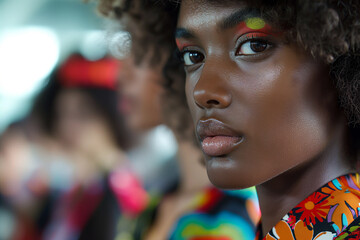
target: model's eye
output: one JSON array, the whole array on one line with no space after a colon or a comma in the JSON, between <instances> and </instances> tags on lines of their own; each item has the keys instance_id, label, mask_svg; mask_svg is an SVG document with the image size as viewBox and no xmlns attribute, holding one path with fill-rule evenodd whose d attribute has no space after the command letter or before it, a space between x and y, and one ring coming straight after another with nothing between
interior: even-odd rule
<instances>
[{"instance_id":1,"label":"model's eye","mask_svg":"<svg viewBox=\"0 0 360 240\"><path fill-rule=\"evenodd\" d=\"M203 62L204 58L204 55L202 53L194 51L187 51L183 53L183 58L185 66L189 66L197 64Z\"/></svg>"},{"instance_id":2,"label":"model's eye","mask_svg":"<svg viewBox=\"0 0 360 240\"><path fill-rule=\"evenodd\" d=\"M250 40L242 44L237 52L237 55L252 55L263 52L268 49L270 45L266 42L262 40Z\"/></svg>"}]
</instances>

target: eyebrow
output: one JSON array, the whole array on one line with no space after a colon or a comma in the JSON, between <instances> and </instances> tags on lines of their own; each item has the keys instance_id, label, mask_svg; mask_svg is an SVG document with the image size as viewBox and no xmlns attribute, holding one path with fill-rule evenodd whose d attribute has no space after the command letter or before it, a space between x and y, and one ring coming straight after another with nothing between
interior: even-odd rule
<instances>
[{"instance_id":1,"label":"eyebrow","mask_svg":"<svg viewBox=\"0 0 360 240\"><path fill-rule=\"evenodd\" d=\"M248 18L253 17L261 17L261 15L259 10L254 8L244 8L242 9L237 11L226 17L221 21L219 25L221 30L224 30L235 27L235 26L244 21Z\"/></svg>"},{"instance_id":2,"label":"eyebrow","mask_svg":"<svg viewBox=\"0 0 360 240\"><path fill-rule=\"evenodd\" d=\"M191 32L184 28L177 28L175 32L175 38L182 38L189 39L194 38L194 36Z\"/></svg>"},{"instance_id":3,"label":"eyebrow","mask_svg":"<svg viewBox=\"0 0 360 240\"><path fill-rule=\"evenodd\" d=\"M261 15L259 10L254 8L244 8L242 9L237 11L224 18L220 23L219 26L221 30L225 30L234 27L248 18L253 17L260 17ZM195 35L188 30L184 28L177 28L175 32L175 38L179 38L190 39L195 38Z\"/></svg>"}]
</instances>

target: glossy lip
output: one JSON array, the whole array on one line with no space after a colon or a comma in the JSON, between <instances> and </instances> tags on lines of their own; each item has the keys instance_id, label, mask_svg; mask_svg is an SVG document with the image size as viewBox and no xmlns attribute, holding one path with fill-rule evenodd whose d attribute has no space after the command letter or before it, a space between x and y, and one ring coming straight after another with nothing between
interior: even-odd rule
<instances>
[{"instance_id":1,"label":"glossy lip","mask_svg":"<svg viewBox=\"0 0 360 240\"><path fill-rule=\"evenodd\" d=\"M222 122L218 120L214 119L208 119L204 120L199 120L196 129L197 135L201 143L202 148L204 153L207 155L214 157L222 156L230 153L235 150L235 149L244 139L243 135L235 131Z\"/></svg>"}]
</instances>

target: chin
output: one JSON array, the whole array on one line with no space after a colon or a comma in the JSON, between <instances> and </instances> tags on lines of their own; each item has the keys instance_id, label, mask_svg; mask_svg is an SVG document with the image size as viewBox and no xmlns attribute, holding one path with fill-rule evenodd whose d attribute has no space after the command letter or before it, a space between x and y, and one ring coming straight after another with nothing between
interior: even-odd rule
<instances>
[{"instance_id":1,"label":"chin","mask_svg":"<svg viewBox=\"0 0 360 240\"><path fill-rule=\"evenodd\" d=\"M240 169L235 168L231 162L220 162L211 160L206 163L208 177L212 184L218 188L228 190L243 189L255 186L258 183L254 180L254 176L250 176L250 171L246 170Z\"/></svg>"}]
</instances>

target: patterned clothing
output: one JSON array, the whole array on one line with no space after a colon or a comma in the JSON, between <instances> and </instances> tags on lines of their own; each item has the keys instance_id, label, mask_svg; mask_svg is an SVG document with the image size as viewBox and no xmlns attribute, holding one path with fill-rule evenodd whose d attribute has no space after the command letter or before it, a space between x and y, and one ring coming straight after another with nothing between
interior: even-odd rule
<instances>
[{"instance_id":1,"label":"patterned clothing","mask_svg":"<svg viewBox=\"0 0 360 240\"><path fill-rule=\"evenodd\" d=\"M358 174L349 174L335 179L325 185L313 193L300 203L287 214L271 230L262 240L341 240L345 239L350 240L360 239L360 182ZM259 240L262 235L261 226L259 225L255 240Z\"/></svg>"}]
</instances>

